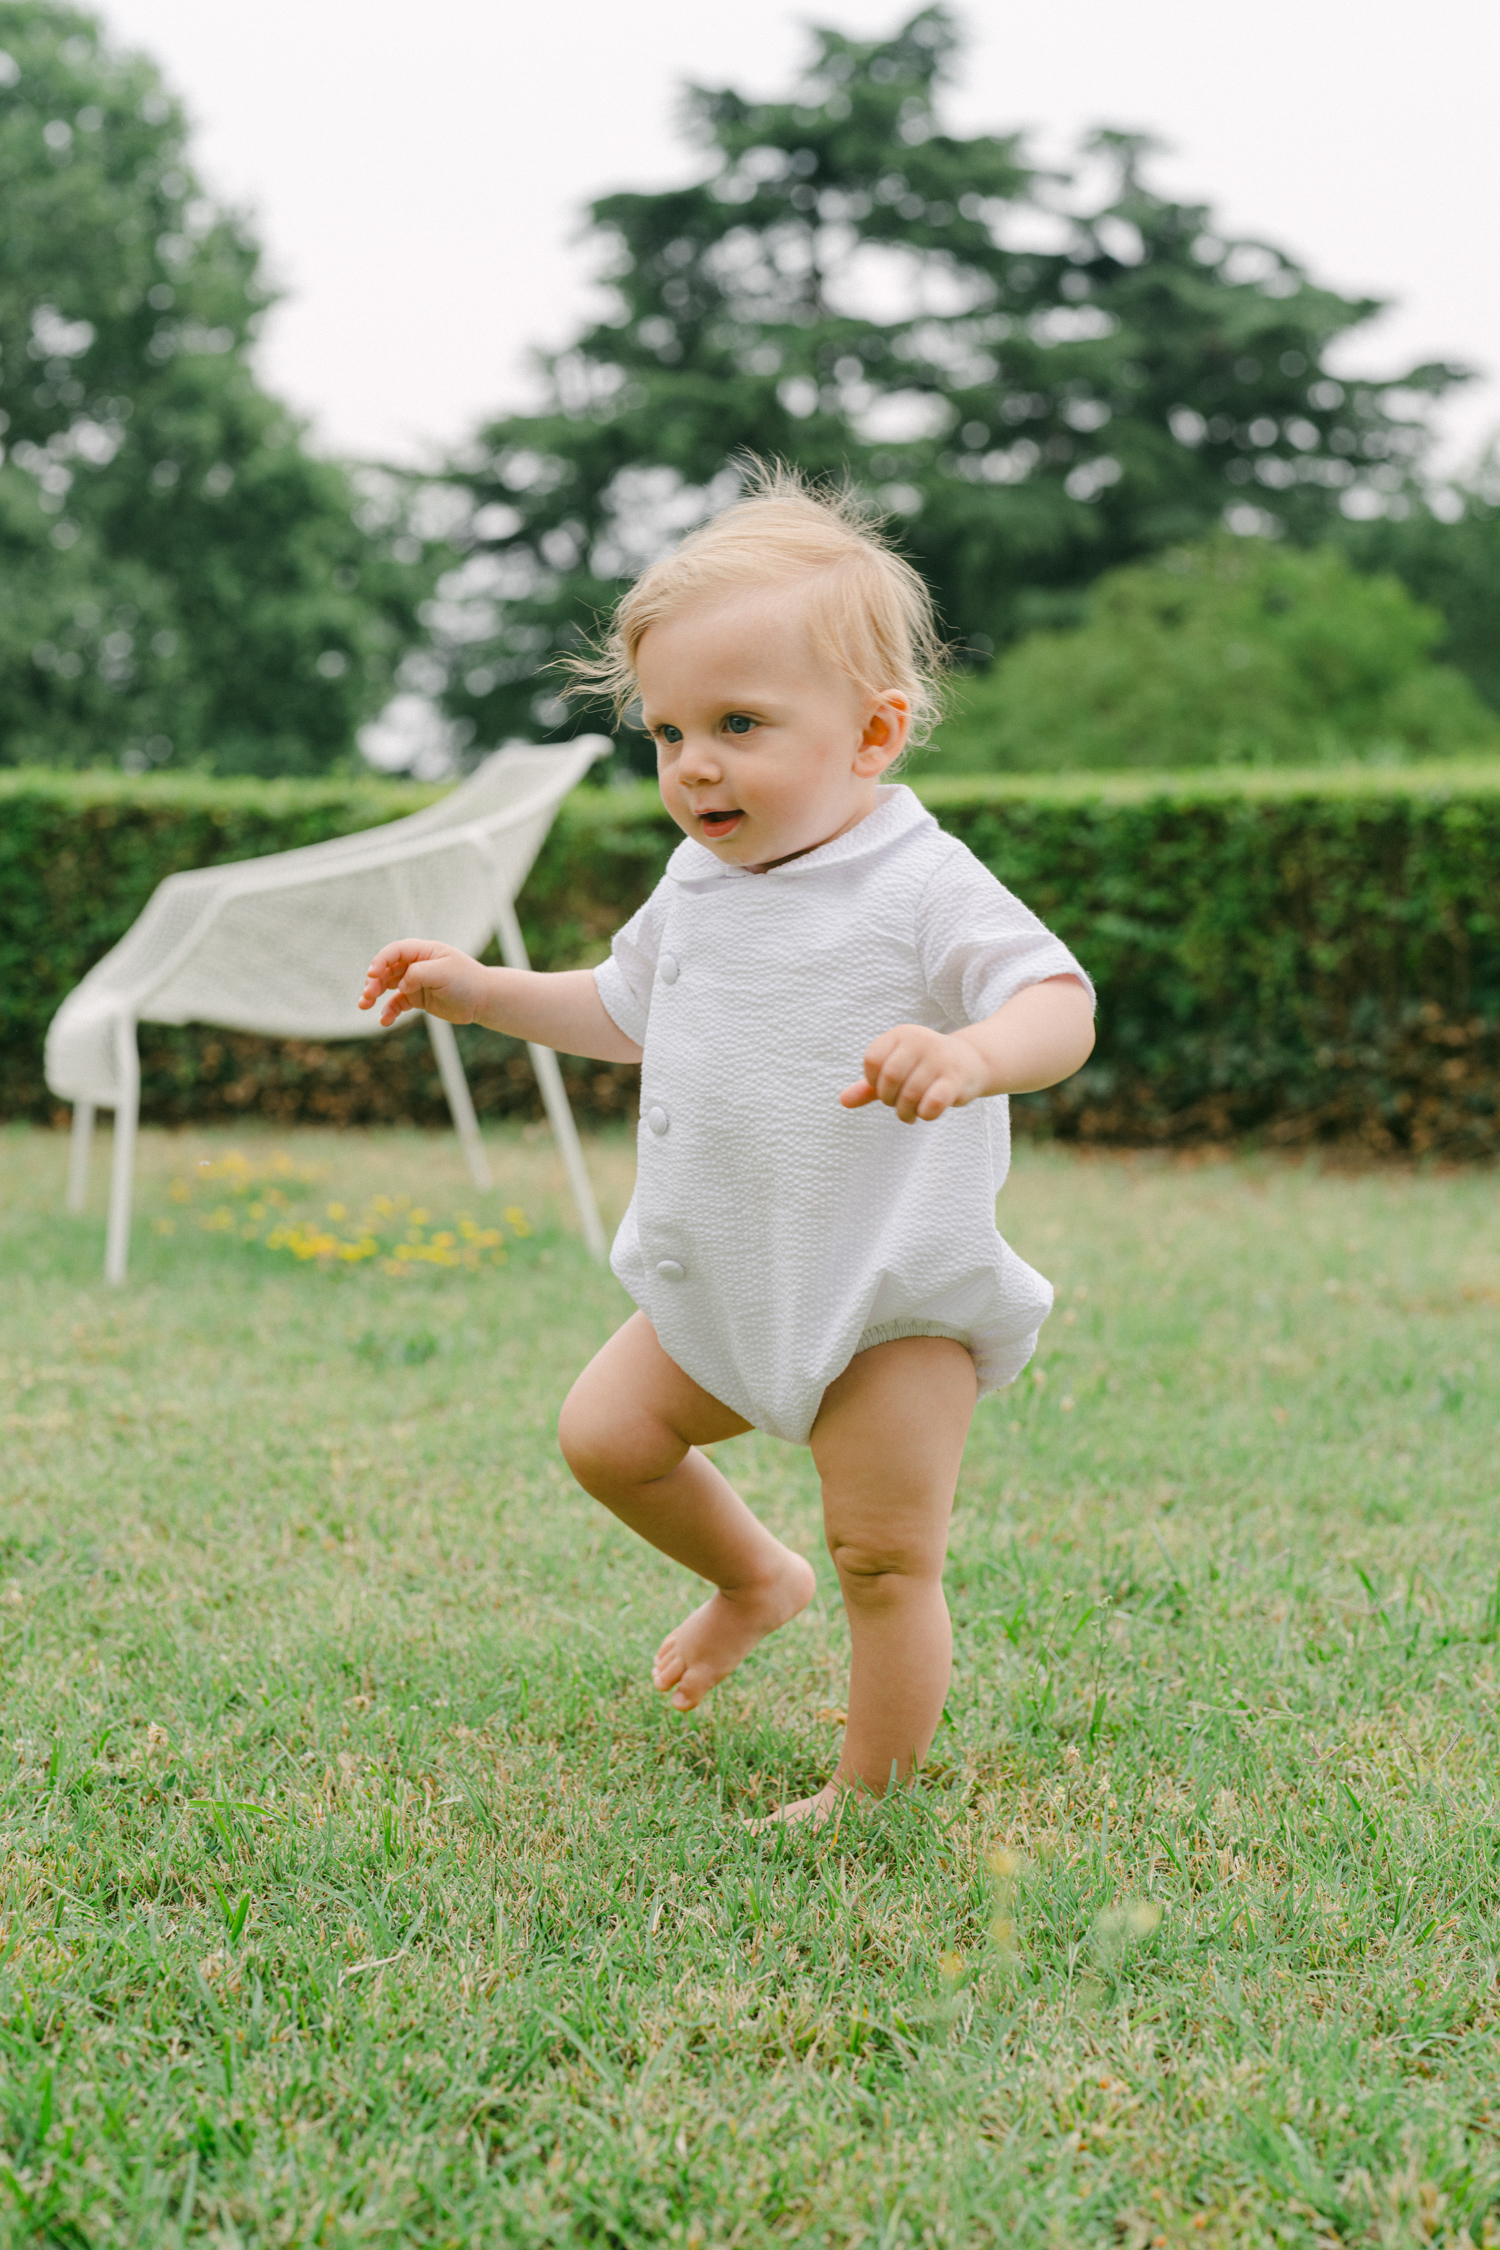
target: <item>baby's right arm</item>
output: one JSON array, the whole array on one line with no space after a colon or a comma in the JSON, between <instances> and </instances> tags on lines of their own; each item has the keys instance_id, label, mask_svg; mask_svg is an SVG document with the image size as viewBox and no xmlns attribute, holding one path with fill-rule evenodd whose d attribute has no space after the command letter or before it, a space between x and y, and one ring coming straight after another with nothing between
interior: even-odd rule
<instances>
[{"instance_id":1,"label":"baby's right arm","mask_svg":"<svg viewBox=\"0 0 1500 2250\"><path fill-rule=\"evenodd\" d=\"M592 971L550 972L485 967L454 947L435 941L401 941L384 947L371 963L358 1005L369 1010L385 995L379 1022L388 1028L405 1012L418 1008L452 1023L481 1023L496 1031L568 1053L609 1062L640 1062L642 1049L614 1023L601 1001Z\"/></svg>"}]
</instances>

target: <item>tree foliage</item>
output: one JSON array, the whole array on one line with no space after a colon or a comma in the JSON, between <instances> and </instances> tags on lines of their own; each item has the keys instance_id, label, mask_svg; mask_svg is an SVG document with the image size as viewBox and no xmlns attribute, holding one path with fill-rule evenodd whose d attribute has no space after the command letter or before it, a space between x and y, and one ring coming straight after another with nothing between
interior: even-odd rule
<instances>
[{"instance_id":1,"label":"tree foliage","mask_svg":"<svg viewBox=\"0 0 1500 2250\"><path fill-rule=\"evenodd\" d=\"M938 737L949 762L961 770L1167 769L1215 765L1309 765L1373 758L1390 762L1500 750L1500 726L1461 673L1430 660L1445 627L1437 612L1417 604L1395 576L1358 574L1333 545L1307 549L1221 535L1215 542L1107 573L1089 593L1087 622L1075 629L1034 631L959 691L960 708Z\"/></svg>"},{"instance_id":2,"label":"tree foliage","mask_svg":"<svg viewBox=\"0 0 1500 2250\"><path fill-rule=\"evenodd\" d=\"M289 416L257 386L248 352L269 297L248 226L204 197L190 167L183 116L149 60L111 51L94 16L41 0L0 0L0 430L0 762L193 762L227 771L318 772L352 749L356 724L385 699L425 584L415 544L402 548L394 494L359 493L342 467L311 456Z\"/></svg>"},{"instance_id":3,"label":"tree foliage","mask_svg":"<svg viewBox=\"0 0 1500 2250\"><path fill-rule=\"evenodd\" d=\"M1445 628L1434 654L1461 669L1492 708L1500 712L1500 458L1492 453L1468 476L1440 496L1442 507L1423 501L1345 528L1344 543L1358 567L1393 572L1418 598L1441 612Z\"/></svg>"},{"instance_id":4,"label":"tree foliage","mask_svg":"<svg viewBox=\"0 0 1500 2250\"><path fill-rule=\"evenodd\" d=\"M1408 370L1398 384L1333 379L1328 348L1379 307L1318 286L1280 249L1222 237L1205 208L1176 202L1150 185L1144 141L1115 131L1092 136L1071 184L1038 169L1019 134L952 134L940 106L957 39L947 10L929 6L884 41L818 30L806 78L784 101L757 103L730 89L689 90L685 122L706 155L701 178L679 189L608 195L590 207L613 302L569 349L547 360L544 408L490 424L455 471L472 495L474 548L440 612L454 707L489 733L569 722L546 686L545 662L591 624L647 559L735 490L735 456L782 457L865 488L895 517L961 648L978 662L1028 626L1077 615L1080 591L1103 570L1231 524L1310 539L1348 504L1375 506L1410 482L1426 438L1421 401L1457 377L1443 366Z\"/></svg>"}]
</instances>

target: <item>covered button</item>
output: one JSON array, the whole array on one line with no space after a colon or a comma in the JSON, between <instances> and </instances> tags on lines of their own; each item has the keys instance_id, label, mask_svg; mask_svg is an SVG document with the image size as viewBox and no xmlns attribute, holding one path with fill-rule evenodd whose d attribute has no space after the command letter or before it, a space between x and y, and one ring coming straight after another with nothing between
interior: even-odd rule
<instances>
[{"instance_id":1,"label":"covered button","mask_svg":"<svg viewBox=\"0 0 1500 2250\"><path fill-rule=\"evenodd\" d=\"M680 973L680 964L674 955L668 953L662 955L658 964L658 972L662 981L668 985L675 984Z\"/></svg>"},{"instance_id":2,"label":"covered button","mask_svg":"<svg viewBox=\"0 0 1500 2250\"><path fill-rule=\"evenodd\" d=\"M659 1137L668 1131L670 1123L669 1115L665 1108L659 1105L655 1105L646 1112L646 1122L652 1133Z\"/></svg>"},{"instance_id":3,"label":"covered button","mask_svg":"<svg viewBox=\"0 0 1500 2250\"><path fill-rule=\"evenodd\" d=\"M658 1262L657 1271L661 1277L670 1281L678 1281L684 1278L684 1267L677 1261L670 1258Z\"/></svg>"}]
</instances>

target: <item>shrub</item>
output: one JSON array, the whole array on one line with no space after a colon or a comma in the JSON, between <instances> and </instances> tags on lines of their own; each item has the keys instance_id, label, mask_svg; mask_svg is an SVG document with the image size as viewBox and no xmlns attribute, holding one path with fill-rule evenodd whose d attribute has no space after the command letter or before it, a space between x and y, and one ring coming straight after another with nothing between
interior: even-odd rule
<instances>
[{"instance_id":1,"label":"shrub","mask_svg":"<svg viewBox=\"0 0 1500 2250\"><path fill-rule=\"evenodd\" d=\"M1445 628L1437 613L1418 604L1394 576L1360 575L1333 547L1301 552L1258 539L1227 539L1106 574L1091 595L1087 623L1070 630L1035 632L1002 657L986 675L962 687L963 707L940 737L954 764L968 770L1044 771L1330 763L1375 756L1388 762L1500 749L1500 726L1462 674L1429 659Z\"/></svg>"},{"instance_id":2,"label":"shrub","mask_svg":"<svg viewBox=\"0 0 1500 2250\"><path fill-rule=\"evenodd\" d=\"M1373 1151L1500 1152L1500 762L1468 767L1101 777L916 779L936 815L1072 943L1100 987L1100 1041L1093 1061L1073 1082L1016 1104L1021 1127L1100 1141L1179 1143L1261 1133L1281 1142L1352 1138ZM173 869L288 847L399 816L433 795L410 785L210 782L29 773L0 777L0 1113L44 1119L59 1114L41 1079L44 1028L65 993L139 912L156 881ZM258 1115L349 1123L444 1118L440 1084L420 1027L374 1043L278 1042L203 1028L142 1027L146 1113L166 1122ZM652 788L577 792L564 807L520 900L523 929L538 967L592 961L657 878L677 837ZM524 1049L479 1030L460 1033L480 1112L532 1112L536 1096ZM621 1067L566 1062L571 1093L595 1117L629 1113L635 1074Z\"/></svg>"}]
</instances>

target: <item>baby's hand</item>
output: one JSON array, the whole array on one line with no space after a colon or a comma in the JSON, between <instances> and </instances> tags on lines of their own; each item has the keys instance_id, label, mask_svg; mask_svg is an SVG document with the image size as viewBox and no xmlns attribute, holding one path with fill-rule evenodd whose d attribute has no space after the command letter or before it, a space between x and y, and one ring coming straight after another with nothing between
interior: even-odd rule
<instances>
[{"instance_id":1,"label":"baby's hand","mask_svg":"<svg viewBox=\"0 0 1500 2250\"><path fill-rule=\"evenodd\" d=\"M933 1121L951 1107L962 1106L981 1096L986 1090L986 1067L975 1047L960 1035L945 1035L922 1025L902 1024L871 1044L864 1057L864 1080L842 1091L840 1102L851 1110L876 1100L895 1108L900 1121Z\"/></svg>"},{"instance_id":2,"label":"baby's hand","mask_svg":"<svg viewBox=\"0 0 1500 2250\"><path fill-rule=\"evenodd\" d=\"M468 955L439 941L401 941L384 947L372 960L358 1004L361 1009L373 1008L383 992L388 995L380 1016L381 1026L389 1027L408 1010L420 1009L450 1022L464 1024L474 1021L482 1000L488 973Z\"/></svg>"}]
</instances>

